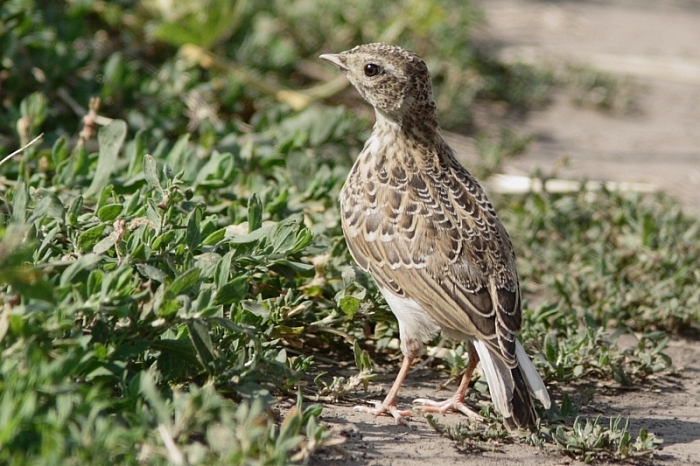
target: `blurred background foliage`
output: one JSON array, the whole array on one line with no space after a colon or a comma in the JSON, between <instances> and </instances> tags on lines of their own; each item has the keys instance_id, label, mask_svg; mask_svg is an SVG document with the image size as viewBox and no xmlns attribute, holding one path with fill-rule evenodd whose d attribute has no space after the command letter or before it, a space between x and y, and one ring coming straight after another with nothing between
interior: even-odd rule
<instances>
[{"instance_id":1,"label":"blurred background foliage","mask_svg":"<svg viewBox=\"0 0 700 466\"><path fill-rule=\"evenodd\" d=\"M320 53L339 52L361 43L376 41L399 43L426 58L433 74L444 126L450 128L469 123L469 104L476 98L501 99L515 106L534 104L545 99L548 76L521 65L503 66L479 51L472 43L472 30L480 20L479 12L468 2L445 0L438 2L410 0L375 5L371 2L259 0L157 1L46 1L12 0L2 3L0 39L2 46L0 146L6 149L17 146L17 129L12 124L24 115L21 103L35 91L52 103L44 115L31 114L30 137L46 122L46 139L50 145L59 135L74 134L91 96L101 97L103 112L159 137L174 137L190 130L199 140L213 143L218 135L236 131L240 123L250 123L252 116L280 101L297 109L336 91L323 84L339 76L316 59ZM343 80L335 79L339 86L347 86Z\"/></svg>"},{"instance_id":2,"label":"blurred background foliage","mask_svg":"<svg viewBox=\"0 0 700 466\"><path fill-rule=\"evenodd\" d=\"M472 3L457 0L377 2L262 0L114 0L7 0L0 4L0 151L3 157L43 132L44 140L1 164L0 173L0 464L283 464L306 461L317 449L337 444L339 436L317 421L321 408L308 402L358 398L356 389L370 384L374 366L397 361L397 326L373 283L353 266L341 234L336 199L354 157L369 134L372 114L342 76L316 59L320 53L343 51L363 42L382 41L400 44L425 57L433 76L443 126L477 136L487 174L505 157L522 151L530 139L499 127L500 143L483 138L470 113L476 102L496 103L518 113L546 103L553 74L523 65L501 63L474 40L474 32L484 20ZM698 223L662 195L649 200L605 191L593 194L583 190L569 194L534 193L494 198L516 245L528 308L523 339L557 399L570 383L593 379L627 384L645 381L668 369L670 362L664 351L668 333L697 329L698 277ZM464 367L464 347L448 342L430 366L455 375ZM617 348L614 336L635 331L636 347ZM482 382L473 396L484 402Z\"/></svg>"}]
</instances>

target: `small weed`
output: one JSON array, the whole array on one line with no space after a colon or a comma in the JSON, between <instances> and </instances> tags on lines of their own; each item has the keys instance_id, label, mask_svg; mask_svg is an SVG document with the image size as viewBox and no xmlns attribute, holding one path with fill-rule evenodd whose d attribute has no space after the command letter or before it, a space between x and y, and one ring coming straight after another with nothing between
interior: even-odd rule
<instances>
[{"instance_id":1,"label":"small weed","mask_svg":"<svg viewBox=\"0 0 700 466\"><path fill-rule=\"evenodd\" d=\"M629 432L629 419L624 420L620 417L605 419L600 415L593 420L585 420L580 417L576 418L571 426L558 426L552 430L544 429L540 431L540 436L553 441L564 454L588 463L602 459L624 460L635 457L652 455L664 442L642 428L635 440Z\"/></svg>"},{"instance_id":2,"label":"small weed","mask_svg":"<svg viewBox=\"0 0 700 466\"><path fill-rule=\"evenodd\" d=\"M593 420L586 420L578 415L571 425L561 424L552 424L552 416L547 414L548 421L539 426L536 432L527 433L521 432L514 436L505 429L502 423L496 419L490 409L486 408L481 413L486 419L484 423L459 423L453 426L447 426L438 422L433 415L425 416L430 426L443 436L457 442L473 451L497 451L499 446L507 443L524 442L543 449L554 448L572 458L588 463L608 459L618 461L644 456L651 457L664 441L644 429L640 430L639 434L634 440L629 430L629 420L624 420L620 417L605 419L600 415Z\"/></svg>"},{"instance_id":3,"label":"small weed","mask_svg":"<svg viewBox=\"0 0 700 466\"><path fill-rule=\"evenodd\" d=\"M513 438L505 428L503 423L496 419L495 415L489 407L483 409L480 414L485 418L485 422L475 422L459 423L453 426L447 426L441 423L432 415L427 415L426 418L430 426L440 434L445 437L458 442L472 450L483 451L492 451L497 450L499 444L510 443L514 442Z\"/></svg>"}]
</instances>

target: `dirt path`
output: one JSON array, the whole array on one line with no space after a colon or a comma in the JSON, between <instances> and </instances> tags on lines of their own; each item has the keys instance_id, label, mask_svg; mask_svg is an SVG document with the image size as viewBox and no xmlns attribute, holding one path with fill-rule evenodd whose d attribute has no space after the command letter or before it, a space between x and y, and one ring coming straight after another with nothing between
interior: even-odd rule
<instances>
[{"instance_id":1,"label":"dirt path","mask_svg":"<svg viewBox=\"0 0 700 466\"><path fill-rule=\"evenodd\" d=\"M642 0L617 0L610 3L574 1L481 0L489 26L482 33L500 46L504 57L551 63L575 62L634 79L645 91L638 96L638 112L622 116L574 106L565 92L555 96L553 104L528 116L520 129L538 136L526 153L505 165L506 173L528 175L537 167L550 174L565 156L570 164L556 172L559 178L605 180L649 183L678 197L689 210L700 213L700 0L672 0L661 2ZM346 434L345 456L329 451L314 459L312 464L365 465L444 465L468 463L490 465L580 465L555 451L547 452L521 444L500 446L493 452L464 451L454 442L440 437L420 415L412 420L412 430L397 425L388 417L379 418L354 411L349 404L325 406L323 420ZM664 438L664 446L651 463L700 465L700 342L673 340L669 353L678 371L677 379L619 394L600 388L582 415L629 416L634 435L643 427ZM421 368L410 375L399 403L407 408L416 397L445 398L450 391L434 392L436 387L446 376ZM388 390L399 364L371 386ZM463 420L459 415L442 416L441 421L451 426Z\"/></svg>"},{"instance_id":2,"label":"dirt path","mask_svg":"<svg viewBox=\"0 0 700 466\"><path fill-rule=\"evenodd\" d=\"M547 451L523 444L494 445L494 451L478 451L467 449L437 434L419 413L411 421L411 427L397 426L391 418L374 416L355 411L351 403L325 404L322 420L348 438L343 446L345 454L333 451L327 451L316 457L311 464L352 466L369 465L398 465L415 466L463 464L467 462L485 465L580 465L585 464L561 455L554 447ZM700 465L700 342L675 341L668 352L678 370L678 375L671 380L621 393L600 387L589 405L580 414L591 417L598 415L629 417L631 429L635 436L642 427L664 439L664 446L654 457L651 464L669 464ZM400 408L409 408L413 399L420 397L443 399L450 395L455 386L436 392L435 387L447 377L425 369L416 369L410 374L400 395ZM388 372L372 385L373 390L384 389L370 398L380 400L391 385L397 368L387 368ZM444 425L453 425L464 421L464 417L456 414L437 416Z\"/></svg>"},{"instance_id":3,"label":"dirt path","mask_svg":"<svg viewBox=\"0 0 700 466\"><path fill-rule=\"evenodd\" d=\"M638 111L627 115L611 114L572 105L570 96L562 91L547 108L528 114L523 130L536 134L537 139L523 156L508 163L505 168L509 173L528 174L538 167L551 172L565 156L569 161L569 166L556 172L562 177L650 183L680 199L691 210L700 213L700 2L673 0L654 2L639 0L604 2L540 2L517 0L491 0L481 2L489 25L484 33L502 46L501 53L504 58L539 63L576 63L607 71L621 78L630 78L642 88L636 98Z\"/></svg>"}]
</instances>

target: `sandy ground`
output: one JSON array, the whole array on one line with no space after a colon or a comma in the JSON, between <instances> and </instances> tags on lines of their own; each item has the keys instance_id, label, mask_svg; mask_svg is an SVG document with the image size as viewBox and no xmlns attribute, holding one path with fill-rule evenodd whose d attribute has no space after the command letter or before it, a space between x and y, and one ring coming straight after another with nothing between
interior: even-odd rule
<instances>
[{"instance_id":1,"label":"sandy ground","mask_svg":"<svg viewBox=\"0 0 700 466\"><path fill-rule=\"evenodd\" d=\"M608 113L572 105L570 96L563 92L555 96L553 103L542 110L529 113L522 128L536 135L536 140L524 155L508 163L505 169L507 173L530 174L536 166L550 173L564 157L570 164L556 173L563 178L580 178L649 183L677 197L690 209L700 214L700 1L677 1L649 2L642 0L603 2L538 2L518 0L491 0L483 3L489 24L486 33L500 44L503 58L540 63L571 63L589 65L624 79L628 78L642 88L636 98L638 110L626 115Z\"/></svg>"},{"instance_id":2,"label":"sandy ground","mask_svg":"<svg viewBox=\"0 0 700 466\"><path fill-rule=\"evenodd\" d=\"M529 175L537 168L566 179L588 179L646 183L677 196L690 211L700 212L700 0L669 0L662 2L639 0L616 0L612 2L570 1L481 0L489 25L481 32L488 40L498 44L504 57L534 62L586 64L638 82L644 91L636 97L638 110L629 114L612 114L575 106L564 92L556 96L550 106L527 115L518 128L537 136L525 154L507 163L503 170L508 174ZM329 450L313 458L312 465L444 465L468 463L490 465L544 465L581 464L553 451L543 451L523 444L499 445L489 452L475 452L439 436L420 415L412 419L411 428L396 425L390 417L376 417L354 411L349 403L325 406L322 420L345 434L344 454ZM700 341L674 340L669 351L678 375L674 378L623 392L599 387L582 415L629 416L633 433L644 427L664 439L664 447L647 464L669 464L700 465ZM446 376L420 368L412 373L399 397L402 407L409 407L414 397L446 398L451 391L435 392L435 388ZM398 369L398 363L371 385L372 390L388 390ZM453 425L464 419L457 415L442 416L442 423ZM563 157L570 161L565 168L560 168Z\"/></svg>"},{"instance_id":3,"label":"sandy ground","mask_svg":"<svg viewBox=\"0 0 700 466\"><path fill-rule=\"evenodd\" d=\"M326 404L321 419L348 439L342 446L343 452L327 449L313 458L312 465L360 466L365 465L398 465L415 466L465 464L498 465L584 465L559 453L555 447L542 450L519 441L513 444L492 444L493 451L476 451L440 436L416 409L409 427L395 425L394 419L386 416L378 417L355 411L352 404L343 402L335 405ZM594 419L596 415L630 417L630 430L636 436L642 427L664 439L664 446L650 458L626 462L630 464L700 465L700 342L674 341L668 351L674 362L678 374L668 380L626 391L598 387L591 403L582 409L581 414ZM400 394L400 409L410 409L413 398L424 397L440 400L449 397L457 385L436 392L437 385L446 380L445 376L426 369L416 369L410 374ZM397 368L387 368L387 373L371 386L371 390L378 390L371 399L381 400L393 381ZM458 414L437 415L442 424L453 425L466 420ZM613 464L603 461L595 464Z\"/></svg>"}]
</instances>

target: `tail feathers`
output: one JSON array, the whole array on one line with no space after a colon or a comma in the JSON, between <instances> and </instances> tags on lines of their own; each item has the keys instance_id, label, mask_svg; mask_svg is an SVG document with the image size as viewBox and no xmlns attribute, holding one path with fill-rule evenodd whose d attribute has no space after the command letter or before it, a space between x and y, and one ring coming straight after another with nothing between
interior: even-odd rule
<instances>
[{"instance_id":1,"label":"tail feathers","mask_svg":"<svg viewBox=\"0 0 700 466\"><path fill-rule=\"evenodd\" d=\"M525 351L520 341L516 341L516 356L521 373L524 375L527 384L534 395L542 404L546 409L550 409L551 403L549 395L545 385L536 368Z\"/></svg>"},{"instance_id":2,"label":"tail feathers","mask_svg":"<svg viewBox=\"0 0 700 466\"><path fill-rule=\"evenodd\" d=\"M512 417L508 417L504 416L505 423L509 430L517 429L527 429L535 426L537 419L537 414L535 410L533 399L522 372L518 366L510 371L513 377L514 387L512 402Z\"/></svg>"},{"instance_id":3,"label":"tail feathers","mask_svg":"<svg viewBox=\"0 0 700 466\"><path fill-rule=\"evenodd\" d=\"M482 341L473 342L482 364L482 369L488 385L495 408L503 415L509 429L519 428L524 429L534 426L537 419L533 397L539 400L548 409L551 404L547 390L534 365L525 352L520 342L516 340L516 355L519 365L512 369L507 366L502 360L490 351Z\"/></svg>"},{"instance_id":4,"label":"tail feathers","mask_svg":"<svg viewBox=\"0 0 700 466\"><path fill-rule=\"evenodd\" d=\"M514 385L512 379L511 371L502 360L494 355L483 342L476 340L473 344L478 353L481 364L482 370L486 379L494 406L504 417L512 417L512 408L511 403Z\"/></svg>"}]
</instances>

